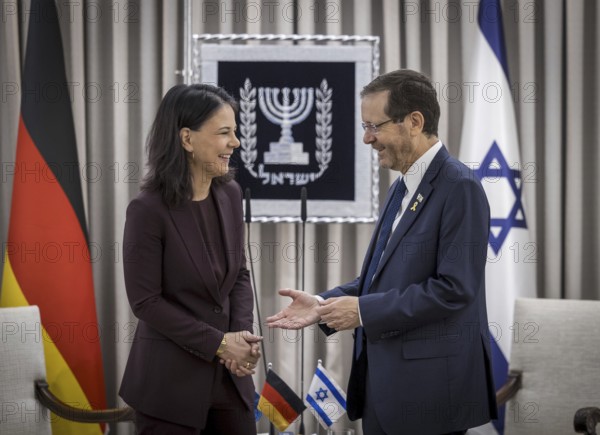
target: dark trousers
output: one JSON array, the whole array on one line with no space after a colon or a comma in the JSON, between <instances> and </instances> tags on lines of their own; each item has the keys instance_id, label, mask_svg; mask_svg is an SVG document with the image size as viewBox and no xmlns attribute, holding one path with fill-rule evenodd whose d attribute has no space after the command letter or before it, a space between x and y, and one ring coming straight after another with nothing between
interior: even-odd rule
<instances>
[{"instance_id":1,"label":"dark trousers","mask_svg":"<svg viewBox=\"0 0 600 435\"><path fill-rule=\"evenodd\" d=\"M365 386L364 404L362 420L363 435L391 435L384 431L380 424L374 408L371 404L373 403L370 382L367 370ZM464 435L468 430L462 430L441 435Z\"/></svg>"},{"instance_id":2,"label":"dark trousers","mask_svg":"<svg viewBox=\"0 0 600 435\"><path fill-rule=\"evenodd\" d=\"M211 406L208 412L205 428L198 428L182 425L137 412L135 420L136 434L141 435L223 435L227 434L246 435L256 435L256 424L254 418L254 411L247 409L229 375L224 367L219 364L216 375L215 386L211 400Z\"/></svg>"}]
</instances>

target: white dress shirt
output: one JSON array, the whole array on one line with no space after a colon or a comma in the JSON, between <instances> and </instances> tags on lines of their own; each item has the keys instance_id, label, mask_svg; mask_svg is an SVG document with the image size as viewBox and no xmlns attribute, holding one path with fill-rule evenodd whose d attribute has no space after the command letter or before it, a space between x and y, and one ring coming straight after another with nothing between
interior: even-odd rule
<instances>
[{"instance_id":1,"label":"white dress shirt","mask_svg":"<svg viewBox=\"0 0 600 435\"><path fill-rule=\"evenodd\" d=\"M439 141L423 154L409 169L406 174L402 174L406 187L406 192L401 204L399 211L394 221L392 229L392 235L405 211L409 207L409 203L416 191L435 156L443 146L442 142Z\"/></svg>"}]
</instances>

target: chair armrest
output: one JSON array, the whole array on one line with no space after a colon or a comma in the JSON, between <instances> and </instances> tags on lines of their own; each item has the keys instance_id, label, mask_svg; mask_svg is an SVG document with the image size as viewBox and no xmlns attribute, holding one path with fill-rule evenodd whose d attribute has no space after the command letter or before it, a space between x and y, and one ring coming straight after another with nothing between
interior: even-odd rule
<instances>
[{"instance_id":1,"label":"chair armrest","mask_svg":"<svg viewBox=\"0 0 600 435\"><path fill-rule=\"evenodd\" d=\"M511 370L508 375L507 381L496 393L496 399L498 407L505 405L517 392L521 388L522 380L522 371Z\"/></svg>"},{"instance_id":2,"label":"chair armrest","mask_svg":"<svg viewBox=\"0 0 600 435\"><path fill-rule=\"evenodd\" d=\"M45 380L37 380L35 383L35 391L36 397L41 404L57 415L68 420L86 423L113 423L127 421L133 421L135 416L135 411L129 407L100 410L93 410L77 408L71 406L63 402L50 392L48 384Z\"/></svg>"},{"instance_id":3,"label":"chair armrest","mask_svg":"<svg viewBox=\"0 0 600 435\"><path fill-rule=\"evenodd\" d=\"M574 417L574 428L576 433L583 433L587 435L596 435L596 426L600 421L600 408L596 407L585 407L577 410Z\"/></svg>"}]
</instances>

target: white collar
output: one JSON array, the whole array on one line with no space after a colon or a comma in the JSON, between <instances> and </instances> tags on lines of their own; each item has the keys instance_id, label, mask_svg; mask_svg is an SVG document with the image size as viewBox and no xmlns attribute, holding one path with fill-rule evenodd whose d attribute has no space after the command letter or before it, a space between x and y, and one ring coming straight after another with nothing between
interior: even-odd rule
<instances>
[{"instance_id":1,"label":"white collar","mask_svg":"<svg viewBox=\"0 0 600 435\"><path fill-rule=\"evenodd\" d=\"M402 174L407 190L410 199L416 190L421 182L428 168L436 155L443 146L442 142L439 140L434 145L421 156L418 160L414 162L406 173Z\"/></svg>"}]
</instances>

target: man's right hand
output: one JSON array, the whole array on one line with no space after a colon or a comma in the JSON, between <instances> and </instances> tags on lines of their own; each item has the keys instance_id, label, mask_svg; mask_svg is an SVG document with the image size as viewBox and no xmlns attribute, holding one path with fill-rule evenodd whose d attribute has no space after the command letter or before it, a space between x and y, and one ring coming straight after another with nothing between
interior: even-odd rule
<instances>
[{"instance_id":1,"label":"man's right hand","mask_svg":"<svg viewBox=\"0 0 600 435\"><path fill-rule=\"evenodd\" d=\"M266 319L267 326L274 328L291 329L298 330L320 321L320 317L316 310L319 305L318 299L314 296L302 291L290 289L281 289L278 293L282 296L286 296L292 298L292 303L278 313Z\"/></svg>"}]
</instances>

